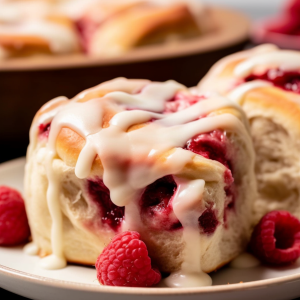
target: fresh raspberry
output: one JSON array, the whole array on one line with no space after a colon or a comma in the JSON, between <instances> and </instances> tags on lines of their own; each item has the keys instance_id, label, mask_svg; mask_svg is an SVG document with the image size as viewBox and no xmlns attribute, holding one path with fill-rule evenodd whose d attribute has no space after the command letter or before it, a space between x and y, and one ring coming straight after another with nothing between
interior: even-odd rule
<instances>
[{"instance_id":1,"label":"fresh raspberry","mask_svg":"<svg viewBox=\"0 0 300 300\"><path fill-rule=\"evenodd\" d=\"M102 253L98 258L96 263L97 275L98 280L102 285L117 286L140 287L149 287L158 283L161 279L161 275L159 271L151 266L151 260L148 254L147 248L144 242L140 240L140 234L133 231L126 231L114 237L109 245L105 247Z\"/></svg>"},{"instance_id":2,"label":"fresh raspberry","mask_svg":"<svg viewBox=\"0 0 300 300\"><path fill-rule=\"evenodd\" d=\"M254 229L250 243L250 249L254 255L258 257L263 262L276 265L287 264L295 261L300 255L300 221L295 217L286 211L272 211L264 216Z\"/></svg>"},{"instance_id":3,"label":"fresh raspberry","mask_svg":"<svg viewBox=\"0 0 300 300\"><path fill-rule=\"evenodd\" d=\"M30 230L27 217L23 198L19 192L9 187L5 186L0 186L0 245L5 246L10 246L20 244L27 241L30 235Z\"/></svg>"}]
</instances>

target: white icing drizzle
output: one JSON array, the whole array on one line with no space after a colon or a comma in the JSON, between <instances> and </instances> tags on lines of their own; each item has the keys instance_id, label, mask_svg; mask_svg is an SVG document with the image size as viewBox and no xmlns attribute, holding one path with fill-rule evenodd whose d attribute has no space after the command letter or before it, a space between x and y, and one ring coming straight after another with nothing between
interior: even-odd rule
<instances>
[{"instance_id":1,"label":"white icing drizzle","mask_svg":"<svg viewBox=\"0 0 300 300\"><path fill-rule=\"evenodd\" d=\"M260 265L261 264L259 260L251 254L246 252L245 252L241 254L232 261L231 262L229 266L232 268L241 269L252 268Z\"/></svg>"},{"instance_id":2,"label":"white icing drizzle","mask_svg":"<svg viewBox=\"0 0 300 300\"><path fill-rule=\"evenodd\" d=\"M170 80L164 83L153 83L145 86L141 93L135 95L131 95L123 92L113 92L106 95L103 99L111 99L119 104L125 105L128 108L137 108L145 110L151 110L157 112L163 111L166 99L171 99L175 94L178 91L186 88L184 86L174 81Z\"/></svg>"},{"instance_id":3,"label":"white icing drizzle","mask_svg":"<svg viewBox=\"0 0 300 300\"><path fill-rule=\"evenodd\" d=\"M233 90L228 94L228 98L237 103L241 104L242 101L245 95L246 94L250 91L258 88L272 86L272 84L266 81L260 80L255 80L253 81L252 81L242 84Z\"/></svg>"},{"instance_id":4,"label":"white icing drizzle","mask_svg":"<svg viewBox=\"0 0 300 300\"><path fill-rule=\"evenodd\" d=\"M108 81L104 82L99 85L92 88L86 90L80 93L75 97L73 101L82 101L88 97L92 94L93 95L98 93L102 91L114 91L116 90L131 94L135 94L141 91L144 87L150 83L150 81L148 80L140 80L138 79L126 80L126 78L121 77Z\"/></svg>"},{"instance_id":5,"label":"white icing drizzle","mask_svg":"<svg viewBox=\"0 0 300 300\"><path fill-rule=\"evenodd\" d=\"M234 71L234 75L238 77L242 78L246 77L251 74L256 67L267 66L278 67L284 71L300 70L300 54L298 51L286 50L277 50L279 51L274 51L270 53L262 53L254 55L237 65Z\"/></svg>"},{"instance_id":6,"label":"white icing drizzle","mask_svg":"<svg viewBox=\"0 0 300 300\"><path fill-rule=\"evenodd\" d=\"M180 271L172 273L165 281L166 285L170 287L188 287L207 286L212 284L212 281L209 275L203 272L201 268L201 235L199 235L199 230L198 219L205 209L205 204L201 201L204 190L205 181L200 179L196 180L188 180L176 177L175 176L178 187L173 202L173 209L176 216L181 223L184 229L183 232L183 240L185 243L184 253L183 254L184 258Z\"/></svg>"},{"instance_id":7,"label":"white icing drizzle","mask_svg":"<svg viewBox=\"0 0 300 300\"><path fill-rule=\"evenodd\" d=\"M291 71L300 69L300 53L296 51L275 49L270 52L253 52L251 56L236 66L234 70L234 76L241 78L247 77L249 75L257 68L261 70L271 68L279 68L284 71ZM273 86L273 84L267 81L261 80L256 80L244 83L243 83L238 86L229 93L227 97L236 102L240 104L245 94L254 89L260 88L262 87Z\"/></svg>"},{"instance_id":8,"label":"white icing drizzle","mask_svg":"<svg viewBox=\"0 0 300 300\"><path fill-rule=\"evenodd\" d=\"M256 55L263 54L267 56L274 52L275 52L279 49L275 45L269 44L264 44L259 46L258 46L249 50L245 51L238 52L223 58L219 61L212 67L204 78L199 82L198 89L202 92L209 92L218 90L218 86L215 81L215 78L218 78L225 68L231 63L235 61L243 60L243 61ZM226 92L232 82L226 82L226 87L222 87L226 90ZM236 79L233 78L235 83Z\"/></svg>"},{"instance_id":9,"label":"white icing drizzle","mask_svg":"<svg viewBox=\"0 0 300 300\"><path fill-rule=\"evenodd\" d=\"M63 216L61 211L59 199L60 199L60 188L59 181L53 169L53 163L56 153L52 145L48 142L48 151L46 155L46 171L48 179L47 200L48 207L52 221L51 230L51 238L52 254L42 259L41 266L46 269L55 269L64 268L66 265L66 261L63 250Z\"/></svg>"},{"instance_id":10,"label":"white icing drizzle","mask_svg":"<svg viewBox=\"0 0 300 300\"><path fill-rule=\"evenodd\" d=\"M54 268L63 267L66 263L63 252L63 216L60 209L59 198L60 187L53 166L56 156L56 140L62 127L70 128L86 139L86 143L82 150L76 164L75 173L78 178L86 178L90 175L92 164L97 154L100 158L104 169L103 182L109 189L112 202L119 206L125 206L125 219L122 230L138 230L140 225L138 201L145 187L162 177L172 174L178 184L178 188L174 201L174 213L183 225L183 240L185 244L184 261L182 265L182 270L171 276L168 284L174 286L198 285L211 285L210 277L201 271L201 241L199 237L198 220L204 208L201 200L205 184L202 179L189 181L180 177L183 168L195 158L196 154L181 148L193 136L218 129L234 132L245 138L244 142L249 145L251 141L243 124L238 118L231 114L209 115L213 111L226 107L233 107L241 111L238 105L231 101L220 97L201 101L186 109L173 114L162 114L165 102L171 99L180 91L189 91L185 87L173 81L168 81L164 83L150 83L146 81L132 81L120 78L84 92L65 105L48 112L48 116L38 118L32 127L38 126L40 120L47 120L56 113L51 124L51 129L47 146L47 157L46 166L49 183L47 195L48 205L52 220L51 240L53 254L43 260L43 266L47 268ZM96 95L98 90L101 95L101 89L108 90L118 90L118 86L140 93L134 94L123 92L111 92L100 98L96 98L86 102L76 102L89 97L89 93ZM113 108L116 113L109 123L110 127L102 128L105 109ZM147 126L143 126L136 130L129 130L132 126L142 124L151 121ZM146 109L144 110L124 110L127 108ZM201 116L208 116L205 118L197 119Z\"/></svg>"}]
</instances>

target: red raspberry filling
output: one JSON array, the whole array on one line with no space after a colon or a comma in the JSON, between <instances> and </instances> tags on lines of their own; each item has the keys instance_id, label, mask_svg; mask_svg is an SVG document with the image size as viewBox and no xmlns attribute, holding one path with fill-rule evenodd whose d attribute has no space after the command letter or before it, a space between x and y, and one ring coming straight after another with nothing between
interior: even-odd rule
<instances>
[{"instance_id":1,"label":"red raspberry filling","mask_svg":"<svg viewBox=\"0 0 300 300\"><path fill-rule=\"evenodd\" d=\"M201 232L209 235L215 232L216 229L219 224L219 222L216 217L215 213L211 208L207 208L202 214L199 218L198 221L201 231Z\"/></svg>"},{"instance_id":2,"label":"red raspberry filling","mask_svg":"<svg viewBox=\"0 0 300 300\"><path fill-rule=\"evenodd\" d=\"M225 190L227 196L232 198L231 204L229 207L233 207L233 199L235 194L234 190L234 181L232 175L232 165L230 160L227 156L227 151L226 147L227 141L226 133L220 130L216 130L208 133L201 134L189 140L184 148L202 156L206 158L211 159L217 161L221 163L228 168L224 175L224 180L226 185Z\"/></svg>"},{"instance_id":3,"label":"red raspberry filling","mask_svg":"<svg viewBox=\"0 0 300 300\"><path fill-rule=\"evenodd\" d=\"M202 156L209 159L215 160L221 163L227 167L227 168L231 169L231 165L230 161L227 157L226 144L226 136L224 132L219 130L216 130L211 132L198 135L189 140L184 148Z\"/></svg>"},{"instance_id":4,"label":"red raspberry filling","mask_svg":"<svg viewBox=\"0 0 300 300\"><path fill-rule=\"evenodd\" d=\"M107 225L115 231L118 231L123 220L124 216L124 207L118 207L111 201L110 196L110 190L106 187L101 179L97 179L96 181L88 180L88 190L89 194L95 203L100 207L101 213L101 217L102 223Z\"/></svg>"},{"instance_id":5,"label":"red raspberry filling","mask_svg":"<svg viewBox=\"0 0 300 300\"><path fill-rule=\"evenodd\" d=\"M286 211L272 211L264 216L255 228L252 235L250 243L250 249L254 255L260 259L263 262L270 264L279 265L291 263L300 257L300 223L298 219Z\"/></svg>"},{"instance_id":6,"label":"red raspberry filling","mask_svg":"<svg viewBox=\"0 0 300 300\"><path fill-rule=\"evenodd\" d=\"M296 93L300 93L300 72L294 71L283 71L279 69L271 69L260 75L253 74L244 79L247 82L255 80L262 80L270 82L275 86L283 89L287 91L291 91Z\"/></svg>"},{"instance_id":7,"label":"red raspberry filling","mask_svg":"<svg viewBox=\"0 0 300 300\"><path fill-rule=\"evenodd\" d=\"M24 201L20 193L12 188L5 186L0 186L0 246L11 246L21 244L27 242L29 238L30 234L30 230L26 213Z\"/></svg>"},{"instance_id":8,"label":"red raspberry filling","mask_svg":"<svg viewBox=\"0 0 300 300\"><path fill-rule=\"evenodd\" d=\"M49 124L40 124L38 128L39 132L38 133L39 137L44 138L48 138L49 136L51 125L51 123L47 123Z\"/></svg>"},{"instance_id":9,"label":"red raspberry filling","mask_svg":"<svg viewBox=\"0 0 300 300\"><path fill-rule=\"evenodd\" d=\"M169 175L157 180L146 188L140 200L141 211L141 215L143 220L146 225L152 228L170 230L181 228L182 226L181 224L175 216L173 211L171 198L172 199L176 191L177 187L176 183L171 175Z\"/></svg>"},{"instance_id":10,"label":"red raspberry filling","mask_svg":"<svg viewBox=\"0 0 300 300\"><path fill-rule=\"evenodd\" d=\"M158 283L161 279L161 275L159 271L151 266L151 259L148 255L148 251L144 242L140 240L140 234L133 231L124 232L114 237L108 246L107 245L96 261L97 277L99 282L104 285L115 286L140 287L149 287Z\"/></svg>"},{"instance_id":11,"label":"red raspberry filling","mask_svg":"<svg viewBox=\"0 0 300 300\"><path fill-rule=\"evenodd\" d=\"M174 113L185 109L195 104L200 101L205 99L205 96L201 95L193 95L182 93L177 93L174 98L165 103L165 108L164 112L167 113Z\"/></svg>"}]
</instances>

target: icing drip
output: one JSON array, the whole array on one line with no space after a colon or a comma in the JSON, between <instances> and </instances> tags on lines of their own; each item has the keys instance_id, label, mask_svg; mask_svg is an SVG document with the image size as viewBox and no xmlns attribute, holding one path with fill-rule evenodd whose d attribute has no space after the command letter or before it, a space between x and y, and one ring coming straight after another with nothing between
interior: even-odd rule
<instances>
[{"instance_id":1,"label":"icing drip","mask_svg":"<svg viewBox=\"0 0 300 300\"><path fill-rule=\"evenodd\" d=\"M300 53L296 51L286 50L281 50L279 51L274 51L270 53L266 53L258 54L249 58L237 65L234 71L234 75L240 78L244 78L251 74L256 67L260 67L264 66L268 67L272 66L273 67L278 67L284 71L291 71L300 69Z\"/></svg>"},{"instance_id":2,"label":"icing drip","mask_svg":"<svg viewBox=\"0 0 300 300\"><path fill-rule=\"evenodd\" d=\"M252 144L244 126L238 118L230 114L209 114L216 110L227 107L233 107L241 111L237 104L224 98L204 99L181 111L171 114L163 114L165 103L182 90L187 91L185 87L173 81L162 83L150 83L146 81L128 81L124 79L117 79L80 94L67 104L48 112L48 116L39 119L49 122L49 117L55 115L52 121L47 148L47 157L46 166L49 183L47 198L49 209L52 219L51 239L53 254L45 259L43 265L48 268L54 268L63 267L65 263L63 252L63 226L62 221L63 217L59 204L59 183L55 175L56 141L61 129L65 127L72 129L84 138L86 142L78 157L75 169L75 173L78 178L89 178L94 160L98 154L104 170L103 182L110 192L110 196L113 203L118 206L125 207L125 216L122 226L123 230L138 230L141 223L138 201L146 187L162 177L172 174L177 182L178 186L174 201L174 212L183 226L183 240L186 246L181 272L172 275L168 280L170 285L177 286L183 286L189 284L195 286L212 284L209 276L201 271L201 243L198 219L205 209L201 200L205 184L203 180L195 180L187 181L181 177L181 173L185 166L193 161L197 155L190 151L182 149L188 140L196 135L218 129L239 133L245 140L245 144ZM92 95L101 94L101 87L107 90L112 90L119 85L131 93L121 92L110 92L103 97L84 102L77 102L88 99ZM109 122L109 127L103 128L102 125L106 110L111 108L117 112ZM133 125L140 125L138 129L134 130ZM143 110L125 110L134 108ZM249 156L254 157L252 151Z\"/></svg>"},{"instance_id":3,"label":"icing drip","mask_svg":"<svg viewBox=\"0 0 300 300\"><path fill-rule=\"evenodd\" d=\"M46 257L41 260L41 266L46 269L55 269L64 268L66 265L66 260L64 256L63 249L63 216L60 208L59 197L60 188L58 179L53 169L53 163L55 155L55 151L50 148L46 156L46 168L48 180L47 199L48 208L52 219L51 233L52 253L51 255Z\"/></svg>"},{"instance_id":4,"label":"icing drip","mask_svg":"<svg viewBox=\"0 0 300 300\"><path fill-rule=\"evenodd\" d=\"M176 216L182 225L183 227L183 240L185 243L183 262L180 271L172 273L165 281L166 285L170 287L194 287L211 285L212 281L209 275L203 272L201 268L201 235L199 235L199 228L198 219L205 210L205 204L201 201L204 190L205 181L200 179L191 181L180 178L176 178L178 188L173 201L173 209Z\"/></svg>"}]
</instances>

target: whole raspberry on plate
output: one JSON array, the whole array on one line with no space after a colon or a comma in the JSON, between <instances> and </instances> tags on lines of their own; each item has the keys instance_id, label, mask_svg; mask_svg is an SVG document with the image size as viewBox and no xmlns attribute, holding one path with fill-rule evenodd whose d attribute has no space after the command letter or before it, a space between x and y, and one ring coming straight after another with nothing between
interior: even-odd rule
<instances>
[{"instance_id":1,"label":"whole raspberry on plate","mask_svg":"<svg viewBox=\"0 0 300 300\"><path fill-rule=\"evenodd\" d=\"M151 266L151 260L148 254L147 248L144 242L140 240L140 234L133 231L128 231L117 235L112 240L109 245L105 247L102 253L98 258L96 263L97 275L98 280L102 285L117 286L140 287L149 287L158 283L161 279L161 275L159 271Z\"/></svg>"},{"instance_id":2,"label":"whole raspberry on plate","mask_svg":"<svg viewBox=\"0 0 300 300\"><path fill-rule=\"evenodd\" d=\"M20 193L14 189L6 186L0 186L0 245L5 246L10 246L19 244L23 243L27 241L30 235L30 230L26 213L24 201Z\"/></svg>"},{"instance_id":3,"label":"whole raspberry on plate","mask_svg":"<svg viewBox=\"0 0 300 300\"><path fill-rule=\"evenodd\" d=\"M253 254L263 262L276 265L287 264L293 262L300 257L300 221L295 217L286 211L272 211L264 216L254 229L250 243L250 248Z\"/></svg>"}]
</instances>

